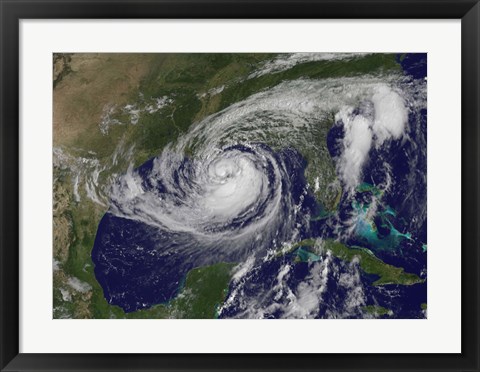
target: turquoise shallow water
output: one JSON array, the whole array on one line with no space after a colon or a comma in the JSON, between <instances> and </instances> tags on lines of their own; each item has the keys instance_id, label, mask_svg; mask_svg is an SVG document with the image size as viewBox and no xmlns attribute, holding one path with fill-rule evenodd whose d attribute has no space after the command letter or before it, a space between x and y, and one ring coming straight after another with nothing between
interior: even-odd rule
<instances>
[{"instance_id":1,"label":"turquoise shallow water","mask_svg":"<svg viewBox=\"0 0 480 372\"><path fill-rule=\"evenodd\" d=\"M374 214L371 213L371 205L353 202L352 207L356 214L356 222L355 231L359 238L364 240L376 250L395 250L405 239L412 240L411 233L407 232L403 233L396 228L390 220L389 218L396 217L396 213L394 209L388 206L382 210L378 211ZM375 221L375 220L379 220L381 229L384 234L379 234L379 227Z\"/></svg>"},{"instance_id":2,"label":"turquoise shallow water","mask_svg":"<svg viewBox=\"0 0 480 372\"><path fill-rule=\"evenodd\" d=\"M315 262L320 260L320 257L317 255L304 248L300 247L302 248L297 249L296 253L297 257L298 260L302 262Z\"/></svg>"}]
</instances>

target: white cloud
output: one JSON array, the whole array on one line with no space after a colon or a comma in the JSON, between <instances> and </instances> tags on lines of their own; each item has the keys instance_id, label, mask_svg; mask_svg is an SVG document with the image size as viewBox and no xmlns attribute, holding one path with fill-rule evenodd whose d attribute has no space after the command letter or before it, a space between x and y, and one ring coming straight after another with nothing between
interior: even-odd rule
<instances>
[{"instance_id":1,"label":"white cloud","mask_svg":"<svg viewBox=\"0 0 480 372\"><path fill-rule=\"evenodd\" d=\"M351 190L360 183L362 176L362 170L368 158L370 150L374 145L377 149L386 141L390 139L398 139L402 137L404 133L408 118L408 110L402 97L386 84L380 84L374 87L371 97L366 99L370 106L367 103L364 108L358 112L352 106L344 107L336 114L336 121L341 121L344 127L345 133L343 140L343 145L344 149L337 166L339 174L349 190Z\"/></svg>"},{"instance_id":2,"label":"white cloud","mask_svg":"<svg viewBox=\"0 0 480 372\"><path fill-rule=\"evenodd\" d=\"M87 283L82 281L75 277L69 277L67 282L70 287L76 291L81 293L85 293L91 290L93 288Z\"/></svg>"},{"instance_id":3,"label":"white cloud","mask_svg":"<svg viewBox=\"0 0 480 372\"><path fill-rule=\"evenodd\" d=\"M373 140L372 135L371 122L366 118L360 115L354 116L352 114L353 109L351 108L346 110L342 110L336 117L337 120L342 120L345 130L345 135L343 140L344 150L339 165L340 175L349 188L353 188L359 183L363 166L367 159Z\"/></svg>"},{"instance_id":4,"label":"white cloud","mask_svg":"<svg viewBox=\"0 0 480 372\"><path fill-rule=\"evenodd\" d=\"M408 118L408 113L403 98L393 90L386 86L378 86L372 98L375 111L375 119L372 128L376 138L375 145L378 147L382 145L384 141L391 138L398 139L403 135Z\"/></svg>"}]
</instances>

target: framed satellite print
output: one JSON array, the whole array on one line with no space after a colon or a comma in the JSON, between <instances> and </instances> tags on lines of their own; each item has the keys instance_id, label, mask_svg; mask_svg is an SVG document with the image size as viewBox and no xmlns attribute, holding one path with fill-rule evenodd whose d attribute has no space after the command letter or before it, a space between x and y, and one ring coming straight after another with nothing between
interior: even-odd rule
<instances>
[{"instance_id":1,"label":"framed satellite print","mask_svg":"<svg viewBox=\"0 0 480 372\"><path fill-rule=\"evenodd\" d=\"M138 2L2 1L2 227L2 350L1 370L252 370L419 370L478 371L478 99L478 49L479 5L474 1L402 1L353 4L310 1L300 6L292 2Z\"/></svg>"}]
</instances>

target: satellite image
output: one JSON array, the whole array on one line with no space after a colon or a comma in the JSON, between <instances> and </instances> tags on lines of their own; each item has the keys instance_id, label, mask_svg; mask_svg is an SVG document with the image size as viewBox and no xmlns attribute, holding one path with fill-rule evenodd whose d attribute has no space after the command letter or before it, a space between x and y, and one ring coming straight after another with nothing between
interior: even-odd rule
<instances>
[{"instance_id":1,"label":"satellite image","mask_svg":"<svg viewBox=\"0 0 480 372\"><path fill-rule=\"evenodd\" d=\"M102 319L128 318L167 319L410 319L427 317L427 55L418 53L284 53L276 54L244 53L184 54L132 53L54 53L53 58L53 318Z\"/></svg>"}]
</instances>

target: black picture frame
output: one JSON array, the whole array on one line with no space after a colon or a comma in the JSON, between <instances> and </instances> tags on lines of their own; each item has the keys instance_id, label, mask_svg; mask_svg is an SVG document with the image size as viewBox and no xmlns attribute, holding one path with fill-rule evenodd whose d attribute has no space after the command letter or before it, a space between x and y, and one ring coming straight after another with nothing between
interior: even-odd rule
<instances>
[{"instance_id":1,"label":"black picture frame","mask_svg":"<svg viewBox=\"0 0 480 372\"><path fill-rule=\"evenodd\" d=\"M1 213L0 236L1 289L0 330L0 371L105 371L109 370L122 371L181 371L185 370L246 371L277 370L294 371L479 371L479 316L479 237L478 212L479 162L480 46L480 4L472 0L223 0L111 0L0 0L1 26L1 51L0 196ZM460 354L147 354L19 354L19 128L19 19L61 19L193 18L304 18L433 19L440 18L461 19L462 97L461 107L462 137L461 145L462 219L461 269L462 291L462 345Z\"/></svg>"}]
</instances>

